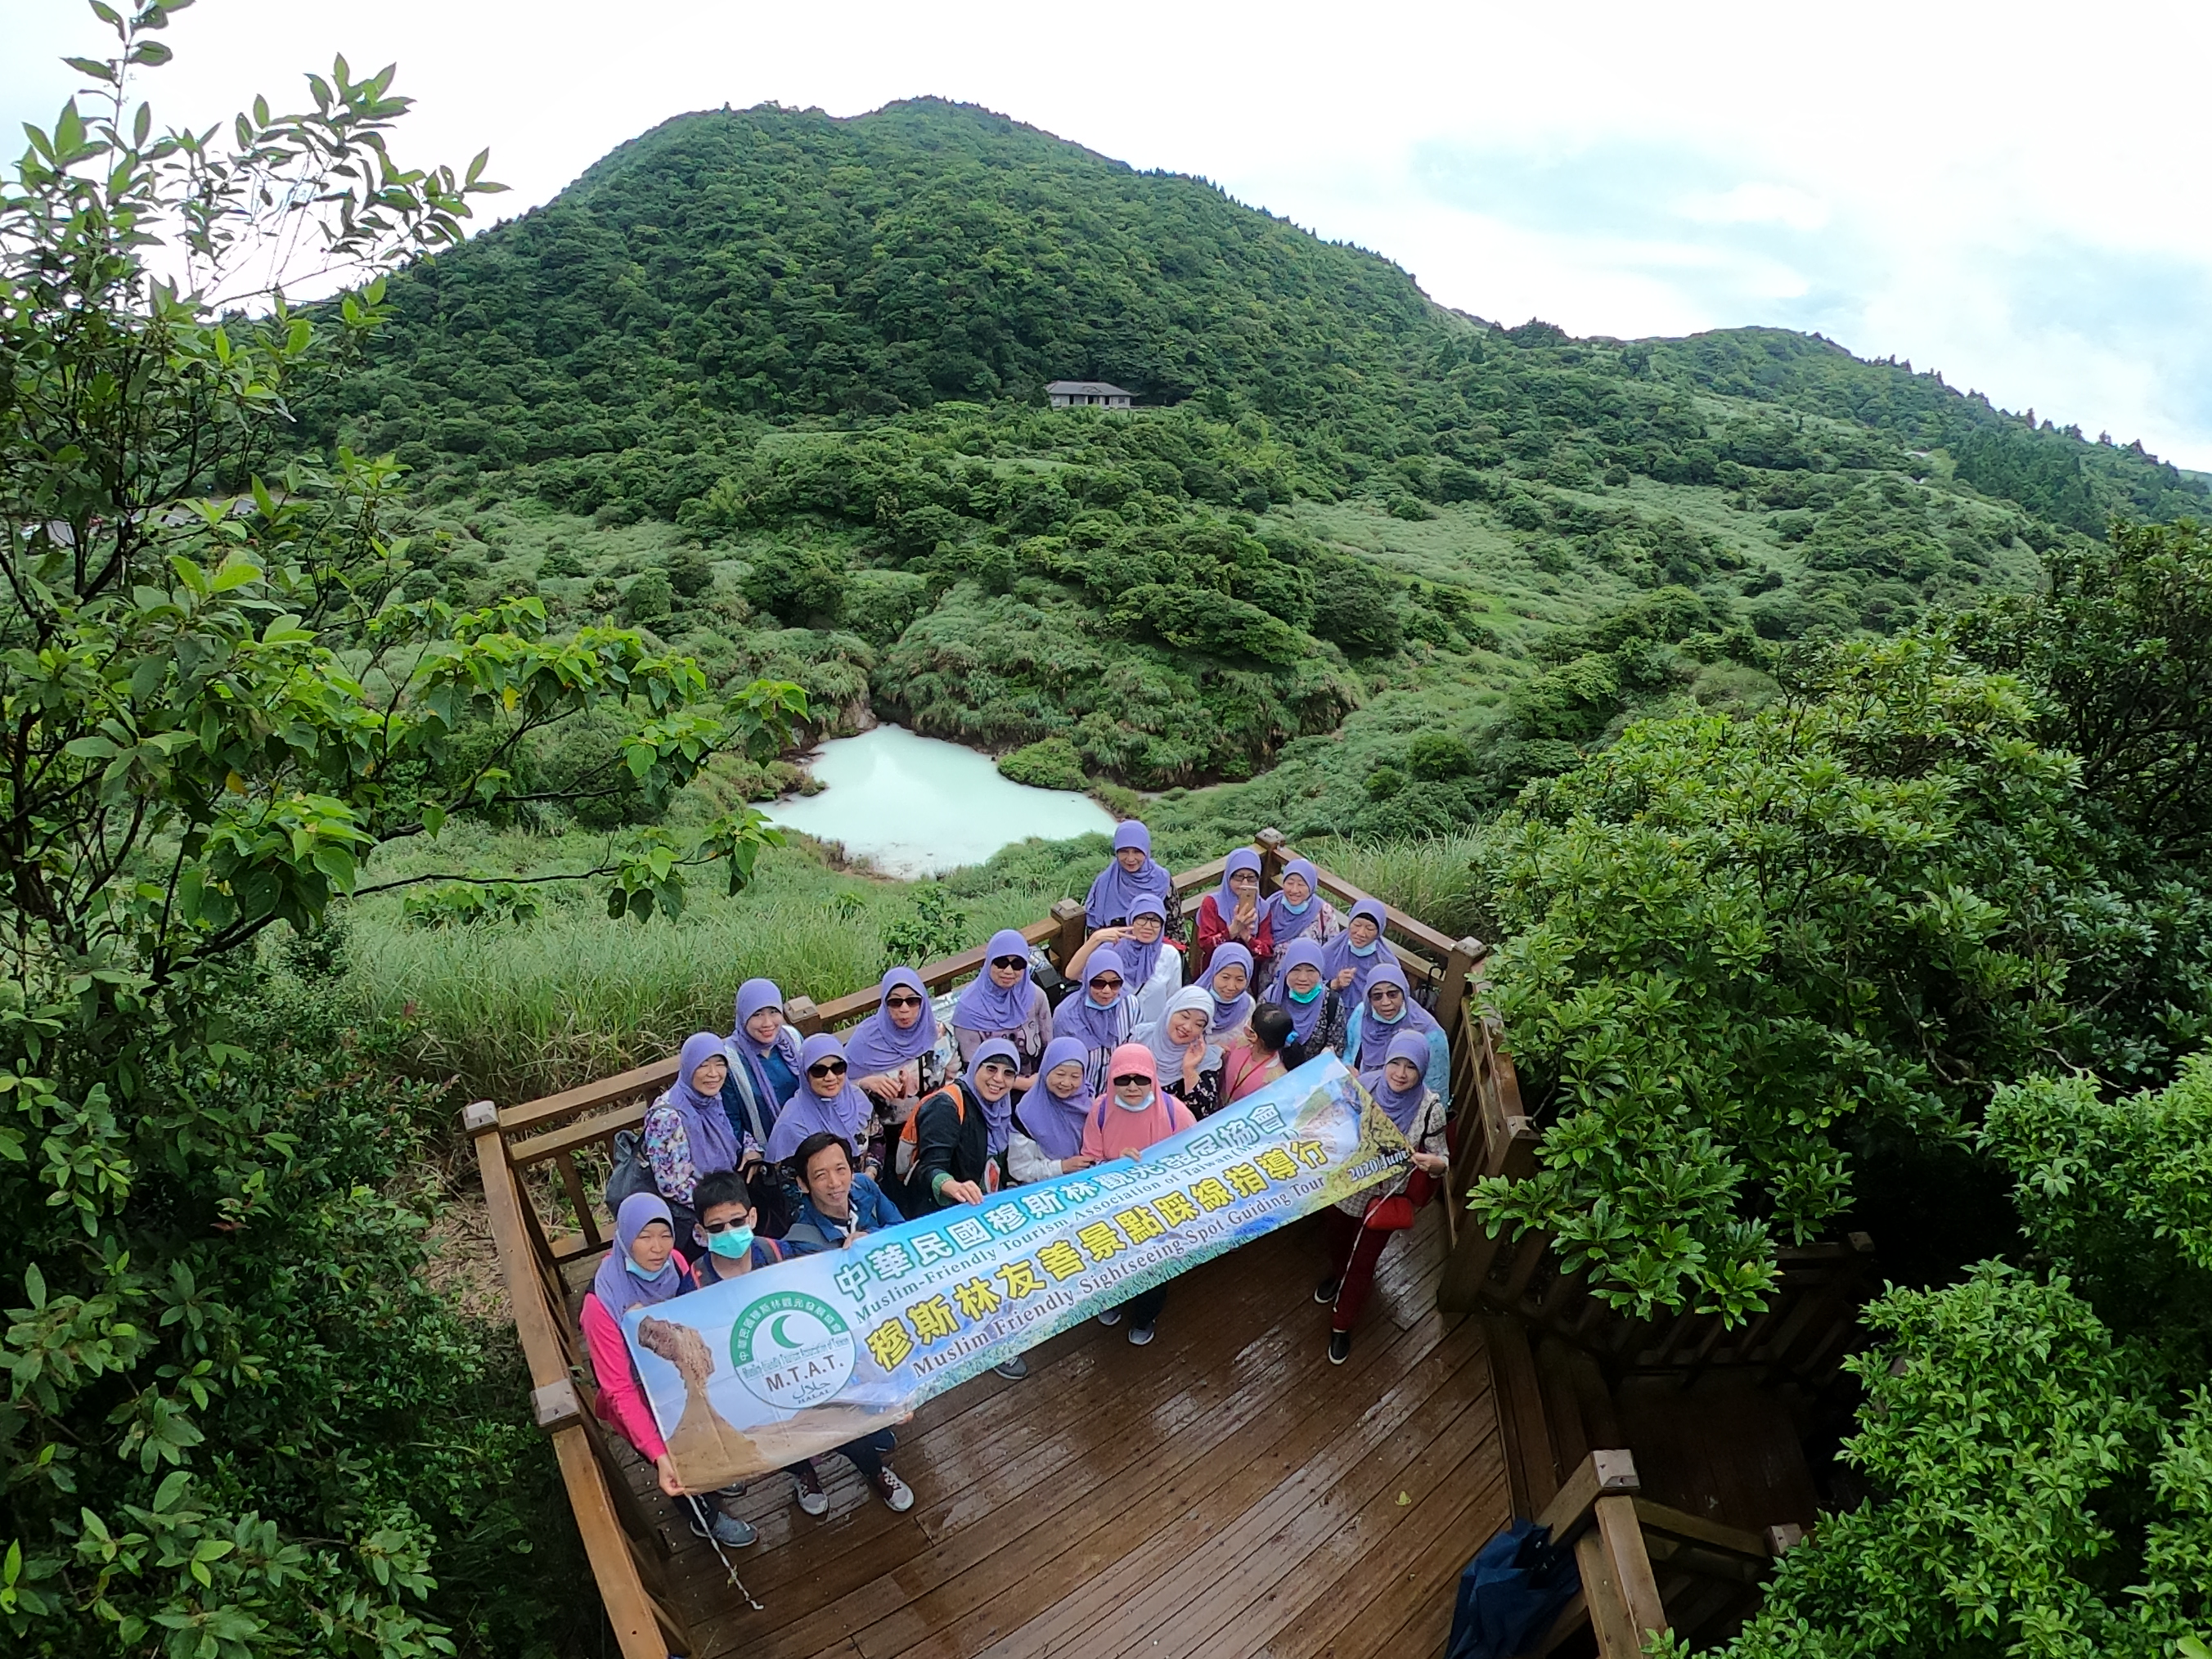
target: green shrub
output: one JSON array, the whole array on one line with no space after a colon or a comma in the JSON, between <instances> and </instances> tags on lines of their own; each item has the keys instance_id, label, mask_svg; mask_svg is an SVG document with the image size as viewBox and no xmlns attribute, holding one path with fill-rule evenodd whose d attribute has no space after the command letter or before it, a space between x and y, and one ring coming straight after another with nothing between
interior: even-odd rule
<instances>
[{"instance_id":1,"label":"green shrub","mask_svg":"<svg viewBox=\"0 0 2212 1659\"><path fill-rule=\"evenodd\" d=\"M674 593L667 572L651 568L633 578L623 592L621 611L623 621L647 625L665 620L674 607Z\"/></svg>"},{"instance_id":2,"label":"green shrub","mask_svg":"<svg viewBox=\"0 0 2212 1659\"><path fill-rule=\"evenodd\" d=\"M711 590L714 579L713 566L703 550L696 547L686 546L677 549L669 555L666 563L666 579L674 594L684 599L696 599Z\"/></svg>"},{"instance_id":3,"label":"green shrub","mask_svg":"<svg viewBox=\"0 0 2212 1659\"><path fill-rule=\"evenodd\" d=\"M1533 787L1498 847L1495 883L1510 939L1492 978L1534 1104L1555 1115L1531 1181L1486 1181L1476 1203L1493 1221L1546 1226L1608 1300L1643 1313L1695 1301L1741 1316L1762 1304L1773 1270L1773 1237L1813 1237L1848 1200L1850 1176L1841 1139L1887 1125L1916 1136L1950 1134L1977 1096L1970 1079L2012 1076L2064 1023L2052 986L2033 964L2057 920L2058 874L2047 826L2068 813L2071 770L2027 738L2028 708L2013 691L1924 641L1843 658L1827 696L1735 721L1711 718L1644 722L1575 773Z\"/></svg>"},{"instance_id":4,"label":"green shrub","mask_svg":"<svg viewBox=\"0 0 2212 1659\"><path fill-rule=\"evenodd\" d=\"M1415 737L1407 750L1406 769L1417 781L1437 781L1463 776L1474 769L1474 754L1465 741L1453 733L1425 732Z\"/></svg>"},{"instance_id":5,"label":"green shrub","mask_svg":"<svg viewBox=\"0 0 2212 1659\"><path fill-rule=\"evenodd\" d=\"M739 586L754 610L792 625L832 623L842 612L848 580L845 569L818 552L779 545L756 553Z\"/></svg>"},{"instance_id":6,"label":"green shrub","mask_svg":"<svg viewBox=\"0 0 2212 1659\"><path fill-rule=\"evenodd\" d=\"M1079 754L1073 742L1065 738L1053 737L1029 745L999 758L997 770L1015 782L1048 789L1083 791L1089 786Z\"/></svg>"}]
</instances>

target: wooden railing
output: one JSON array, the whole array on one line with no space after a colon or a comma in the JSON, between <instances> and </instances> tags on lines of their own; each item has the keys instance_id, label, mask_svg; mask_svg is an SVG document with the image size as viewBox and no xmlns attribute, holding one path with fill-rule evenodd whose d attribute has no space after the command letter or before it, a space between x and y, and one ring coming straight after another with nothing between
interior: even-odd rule
<instances>
[{"instance_id":1,"label":"wooden railing","mask_svg":"<svg viewBox=\"0 0 2212 1659\"><path fill-rule=\"evenodd\" d=\"M616 1133L641 1125L649 1103L674 1080L673 1057L507 1109L477 1102L463 1116L475 1147L491 1225L532 1383L535 1418L552 1439L572 1508L624 1659L659 1659L692 1649L666 1593L665 1540L629 1485L627 1468L592 1415L591 1376L571 1306L608 1240L594 1190ZM1454 1099L1485 1101L1486 1120L1518 1108L1510 1065L1477 1012L1471 985L1486 948L1473 938L1453 939L1386 902L1386 934L1416 992L1434 1012L1450 1039ZM801 996L788 1000L786 1012L803 1034L845 1028L876 1008L877 989L869 986L819 1006ZM1063 969L1085 938L1082 904L1067 899L1022 933ZM935 995L981 970L985 950L980 946L919 969L928 994ZM1291 852L1278 830L1258 835L1264 891L1274 891ZM1225 858L1174 876L1179 895L1218 885ZM1373 896L1321 868L1322 891L1346 906ZM1488 1158L1488 1132L1455 1140L1455 1163ZM1456 1243L1468 1237L1450 1202L1443 1209Z\"/></svg>"},{"instance_id":2,"label":"wooden railing","mask_svg":"<svg viewBox=\"0 0 2212 1659\"><path fill-rule=\"evenodd\" d=\"M1594 1634L1600 1659L1640 1659L1649 1638L1673 1628L1692 1638L1732 1627L1754 1601L1775 1558L1803 1538L1796 1525L1771 1526L1762 1534L1719 1524L1644 1498L1632 1457L1626 1449L1600 1449L1587 1455L1536 1518L1549 1529L1552 1546L1574 1552L1582 1589L1526 1652L1533 1659L1549 1654L1583 1630Z\"/></svg>"}]
</instances>

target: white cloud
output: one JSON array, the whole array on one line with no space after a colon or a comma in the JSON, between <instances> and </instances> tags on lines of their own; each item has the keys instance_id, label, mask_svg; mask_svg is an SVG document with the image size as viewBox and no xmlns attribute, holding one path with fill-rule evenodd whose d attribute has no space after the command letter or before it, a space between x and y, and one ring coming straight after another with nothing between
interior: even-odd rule
<instances>
[{"instance_id":1,"label":"white cloud","mask_svg":"<svg viewBox=\"0 0 2212 1659\"><path fill-rule=\"evenodd\" d=\"M370 12L324 0L203 0L171 29L179 61L148 82L165 113L206 125L265 88L276 99L343 48L357 68L399 59L401 88L420 100L404 154L459 161L489 143L508 212L546 198L611 146L678 111L771 100L848 115L920 93L978 101L1139 166L1203 173L1245 199L1401 261L1444 302L1509 321L1537 313L1577 331L1630 336L1759 322L1819 329L1869 356L1903 356L1997 399L2212 468L2212 223L2194 210L2193 185L2212 158L2201 92L2212 8L2168 0L2098 13L2040 2L1863 0L1850 9L1732 0L1587 0L1195 5L1136 0L1106 12L990 0L935 5L878 0L803 8L747 0L677 0L618 9L575 0L390 0ZM75 78L53 58L96 45L96 26L69 0L0 0L0 119L47 119Z\"/></svg>"}]
</instances>

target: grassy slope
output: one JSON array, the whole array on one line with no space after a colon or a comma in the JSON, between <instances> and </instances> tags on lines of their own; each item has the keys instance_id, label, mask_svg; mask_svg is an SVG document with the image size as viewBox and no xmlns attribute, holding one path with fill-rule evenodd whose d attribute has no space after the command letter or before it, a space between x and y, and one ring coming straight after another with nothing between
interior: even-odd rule
<instances>
[{"instance_id":1,"label":"grassy slope","mask_svg":"<svg viewBox=\"0 0 2212 1659\"><path fill-rule=\"evenodd\" d=\"M422 476L416 557L456 600L536 591L564 623L622 611L633 585L703 544L710 590L647 622L725 680L765 673L804 683L830 730L911 700L906 665L988 648L984 615L1015 610L1099 664L1186 669L1209 711L1295 671L1161 641L1085 592L1051 550L1102 521L1138 546L1254 533L1307 571L1348 558L1416 625L1402 648L1371 652L1308 638L1306 655L1354 692L1340 725L1264 735L1281 708L1182 775L1253 778L1155 794L1144 807L1170 859L1194 861L1271 822L1319 846L1346 872L1449 928L1479 925L1464 839L1514 780L1381 792L1419 736L1447 733L1487 756L1528 722L1520 701L1558 665L1557 643L1676 581L1771 638L1904 621L1922 607L2034 580L2036 547L2121 509L2166 517L2203 500L2155 459L2028 426L1918 374L1778 331L1730 331L1680 342L1574 342L1537 325L1501 335L1437 310L1387 261L1321 244L1193 180L1142 174L981 112L924 102L846 122L775 111L683 118L615 153L555 204L404 274L370 371L309 426L370 448L396 447ZM731 987L755 970L820 998L868 981L908 894L792 852L738 901L702 896L681 924L613 925L582 902L508 934L424 933L403 926L396 900L362 905L353 930L356 980L381 1012L413 1008L429 1058L505 1099L628 1061L723 1019ZM936 659L905 652L872 599L837 623L792 627L755 611L740 589L761 562L797 554L847 573L859 592L925 592L913 629L939 636ZM1547 763L1653 709L1753 703L1771 689L1751 652L1687 657L1660 640L1659 670L1587 719ZM1001 747L1065 728L1049 676L946 683L915 709L925 728ZM971 937L1082 890L1097 850L1019 848L960 878ZM1097 373L1184 406L1110 428L1146 442L1099 445L1085 417L1022 415L1039 380ZM440 849L440 867L525 874L586 854L586 839L459 827ZM1018 497L1030 484L1061 491L1036 518ZM939 517L918 531L919 487Z\"/></svg>"}]
</instances>

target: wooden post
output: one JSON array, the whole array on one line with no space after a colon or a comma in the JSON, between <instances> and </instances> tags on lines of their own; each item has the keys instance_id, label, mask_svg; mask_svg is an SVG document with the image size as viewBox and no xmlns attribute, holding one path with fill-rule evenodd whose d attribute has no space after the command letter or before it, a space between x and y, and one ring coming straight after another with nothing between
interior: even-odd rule
<instances>
[{"instance_id":1,"label":"wooden post","mask_svg":"<svg viewBox=\"0 0 2212 1659\"><path fill-rule=\"evenodd\" d=\"M1435 1017L1448 1034L1455 1029L1455 1024L1467 1000L1470 977L1476 965L1487 956L1487 947L1480 940L1469 935L1455 941L1444 965L1443 982L1438 989Z\"/></svg>"},{"instance_id":2,"label":"wooden post","mask_svg":"<svg viewBox=\"0 0 2212 1659\"><path fill-rule=\"evenodd\" d=\"M1458 1229L1437 1285L1437 1306L1449 1312L1473 1311L1484 1302L1484 1290L1500 1250L1513 1247L1503 1225L1494 1236L1472 1218ZM1535 1149L1541 1137L1527 1117L1516 1116L1505 1120L1503 1135L1493 1144L1486 1133L1469 1136L1443 1199L1450 1205L1462 1204L1472 1182L1466 1178L1470 1164L1474 1173L1522 1178L1534 1170ZM1467 1114L1460 1121L1486 1129L1480 1114ZM1520 1247L1541 1252L1531 1241L1522 1239Z\"/></svg>"},{"instance_id":3,"label":"wooden post","mask_svg":"<svg viewBox=\"0 0 2212 1659\"><path fill-rule=\"evenodd\" d=\"M576 1406L568 1364L524 1222L497 1112L488 1102L468 1107L463 1119L475 1146L493 1237L533 1386L533 1405L552 1438L571 1507L600 1594L623 1659L661 1659L691 1648L685 1633L647 1589L591 1449Z\"/></svg>"},{"instance_id":4,"label":"wooden post","mask_svg":"<svg viewBox=\"0 0 2212 1659\"><path fill-rule=\"evenodd\" d=\"M787 1020L804 1038L820 1033L826 1029L820 1010L811 998L800 994L787 998L783 1006Z\"/></svg>"},{"instance_id":5,"label":"wooden post","mask_svg":"<svg viewBox=\"0 0 2212 1659\"><path fill-rule=\"evenodd\" d=\"M1576 1553L1601 1659L1641 1659L1648 1637L1670 1628L1631 1493L1610 1493L1597 1498L1593 1505L1595 1526L1576 1542Z\"/></svg>"},{"instance_id":6,"label":"wooden post","mask_svg":"<svg viewBox=\"0 0 2212 1659\"><path fill-rule=\"evenodd\" d=\"M1536 1519L1549 1528L1553 1547L1574 1547L1590 1623L1601 1659L1640 1659L1647 1636L1669 1628L1636 1509L1640 1481L1629 1451L1607 1448L1591 1451L1568 1477Z\"/></svg>"},{"instance_id":7,"label":"wooden post","mask_svg":"<svg viewBox=\"0 0 2212 1659\"><path fill-rule=\"evenodd\" d=\"M1272 894L1279 890L1283 868L1287 860L1286 838L1279 830L1270 827L1261 830L1255 839L1255 844L1261 855L1261 877L1262 895Z\"/></svg>"},{"instance_id":8,"label":"wooden post","mask_svg":"<svg viewBox=\"0 0 2212 1659\"><path fill-rule=\"evenodd\" d=\"M1071 898L1057 901L1051 908L1049 915L1058 925L1058 931L1048 952L1057 968L1065 975L1070 963L1084 942L1086 930L1085 909L1082 902Z\"/></svg>"}]
</instances>

